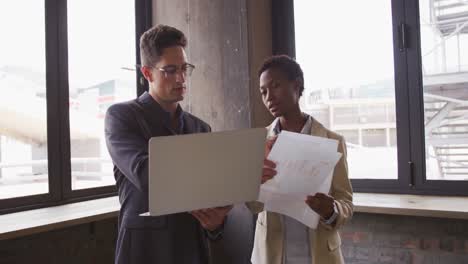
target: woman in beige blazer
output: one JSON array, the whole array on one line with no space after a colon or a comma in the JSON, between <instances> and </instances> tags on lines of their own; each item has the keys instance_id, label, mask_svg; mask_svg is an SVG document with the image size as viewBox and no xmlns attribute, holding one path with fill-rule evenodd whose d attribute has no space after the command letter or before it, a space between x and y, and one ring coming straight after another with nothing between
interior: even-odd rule
<instances>
[{"instance_id":1,"label":"woman in beige blazer","mask_svg":"<svg viewBox=\"0 0 468 264\"><path fill-rule=\"evenodd\" d=\"M314 211L321 216L321 220L316 230L310 229L301 223L287 216L263 210L263 204L256 202L249 203L248 207L255 213L259 213L256 227L254 247L251 260L253 264L263 264L344 263L340 247L341 241L338 229L350 219L353 213L352 189L348 176L348 169L346 159L346 146L343 137L327 129L317 121L310 116L301 112L299 105L299 99L304 89L304 80L302 71L298 63L287 56L274 56L266 60L259 71L260 87L263 102L275 119L268 129L269 136L273 137L284 130L339 140L338 151L343 154L334 170L332 184L328 194L319 193L304 197L305 202ZM273 161L265 160L262 178L262 183L272 178L276 173ZM274 143L274 139L268 142L266 156Z\"/></svg>"}]
</instances>

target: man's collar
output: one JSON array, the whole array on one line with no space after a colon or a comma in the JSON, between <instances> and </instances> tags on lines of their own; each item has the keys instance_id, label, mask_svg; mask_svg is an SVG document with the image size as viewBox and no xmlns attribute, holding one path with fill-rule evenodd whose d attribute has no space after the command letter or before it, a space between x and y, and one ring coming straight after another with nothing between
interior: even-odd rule
<instances>
[{"instance_id":1,"label":"man's collar","mask_svg":"<svg viewBox=\"0 0 468 264\"><path fill-rule=\"evenodd\" d=\"M170 112L168 112L162 108L160 104L147 92L144 92L138 99L141 103L149 108L151 112L157 113L156 114L156 118L160 118L165 122L170 123ZM178 105L175 113L179 120L183 120L182 119L184 115L184 112L179 103Z\"/></svg>"}]
</instances>

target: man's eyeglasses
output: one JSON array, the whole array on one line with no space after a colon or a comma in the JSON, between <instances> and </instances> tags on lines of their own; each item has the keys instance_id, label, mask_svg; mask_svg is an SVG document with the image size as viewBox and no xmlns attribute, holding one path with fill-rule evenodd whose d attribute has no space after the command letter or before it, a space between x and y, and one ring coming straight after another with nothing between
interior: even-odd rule
<instances>
[{"instance_id":1,"label":"man's eyeglasses","mask_svg":"<svg viewBox=\"0 0 468 264\"><path fill-rule=\"evenodd\" d=\"M172 77L176 75L179 71L184 77L190 77L192 73L195 68L195 66L189 63L186 63L179 66L180 65L167 65L159 68L157 67L146 66L152 68L153 68L162 72L166 78Z\"/></svg>"},{"instance_id":2,"label":"man's eyeglasses","mask_svg":"<svg viewBox=\"0 0 468 264\"><path fill-rule=\"evenodd\" d=\"M175 65L167 65L163 67L159 68L155 68L164 73L166 78L169 77L174 76L180 69L181 74L185 77L190 77L192 73L195 68L195 66L189 63L185 63L185 64L179 66Z\"/></svg>"}]
</instances>

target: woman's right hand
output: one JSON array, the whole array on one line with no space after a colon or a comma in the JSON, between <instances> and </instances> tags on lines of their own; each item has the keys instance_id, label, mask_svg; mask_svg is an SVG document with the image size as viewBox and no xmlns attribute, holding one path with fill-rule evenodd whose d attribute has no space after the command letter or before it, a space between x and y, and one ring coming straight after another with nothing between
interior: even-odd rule
<instances>
[{"instance_id":1,"label":"woman's right hand","mask_svg":"<svg viewBox=\"0 0 468 264\"><path fill-rule=\"evenodd\" d=\"M272 161L265 158L264 161L262 176L261 181L262 184L269 180L273 178L277 173L275 169L276 168L276 164Z\"/></svg>"},{"instance_id":2,"label":"woman's right hand","mask_svg":"<svg viewBox=\"0 0 468 264\"><path fill-rule=\"evenodd\" d=\"M276 164L272 161L268 159L267 158L277 138L277 136L273 136L275 137L270 138L266 141L265 148L265 155L263 169L261 182L262 184L269 180L273 178L277 173L275 169L276 168Z\"/></svg>"}]
</instances>

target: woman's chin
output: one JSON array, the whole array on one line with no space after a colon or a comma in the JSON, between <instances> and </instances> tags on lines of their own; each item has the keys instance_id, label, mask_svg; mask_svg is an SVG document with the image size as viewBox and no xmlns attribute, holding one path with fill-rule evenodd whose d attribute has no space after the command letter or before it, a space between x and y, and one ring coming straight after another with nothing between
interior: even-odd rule
<instances>
[{"instance_id":1,"label":"woman's chin","mask_svg":"<svg viewBox=\"0 0 468 264\"><path fill-rule=\"evenodd\" d=\"M281 115L281 113L277 111L270 111L271 115L276 118L280 117Z\"/></svg>"}]
</instances>

